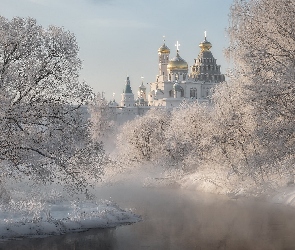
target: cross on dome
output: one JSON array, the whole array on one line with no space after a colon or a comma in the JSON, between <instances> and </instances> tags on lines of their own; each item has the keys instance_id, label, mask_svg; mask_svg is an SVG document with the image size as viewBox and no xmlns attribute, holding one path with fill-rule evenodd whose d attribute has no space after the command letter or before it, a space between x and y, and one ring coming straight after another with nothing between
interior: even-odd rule
<instances>
[{"instance_id":1,"label":"cross on dome","mask_svg":"<svg viewBox=\"0 0 295 250\"><path fill-rule=\"evenodd\" d=\"M204 32L205 40L206 38L207 32L205 30Z\"/></svg>"},{"instance_id":2,"label":"cross on dome","mask_svg":"<svg viewBox=\"0 0 295 250\"><path fill-rule=\"evenodd\" d=\"M163 37L163 41L165 44L165 34Z\"/></svg>"},{"instance_id":3,"label":"cross on dome","mask_svg":"<svg viewBox=\"0 0 295 250\"><path fill-rule=\"evenodd\" d=\"M178 41L177 42L175 45L177 49L177 52L179 52L179 47L180 45Z\"/></svg>"}]
</instances>

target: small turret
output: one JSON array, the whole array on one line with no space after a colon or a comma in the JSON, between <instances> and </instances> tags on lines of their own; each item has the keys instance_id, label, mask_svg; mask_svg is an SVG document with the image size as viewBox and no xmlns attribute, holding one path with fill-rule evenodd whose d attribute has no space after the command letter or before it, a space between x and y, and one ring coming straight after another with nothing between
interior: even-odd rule
<instances>
[{"instance_id":1,"label":"small turret","mask_svg":"<svg viewBox=\"0 0 295 250\"><path fill-rule=\"evenodd\" d=\"M144 77L141 77L142 81L141 85L139 86L138 93L138 98L140 99L144 99L142 100L146 101L146 87L144 85L143 81Z\"/></svg>"},{"instance_id":2,"label":"small turret","mask_svg":"<svg viewBox=\"0 0 295 250\"><path fill-rule=\"evenodd\" d=\"M121 106L130 107L135 105L134 97L134 93L133 95L130 83L130 79L128 75L127 77L125 87L122 94L121 105Z\"/></svg>"}]
</instances>

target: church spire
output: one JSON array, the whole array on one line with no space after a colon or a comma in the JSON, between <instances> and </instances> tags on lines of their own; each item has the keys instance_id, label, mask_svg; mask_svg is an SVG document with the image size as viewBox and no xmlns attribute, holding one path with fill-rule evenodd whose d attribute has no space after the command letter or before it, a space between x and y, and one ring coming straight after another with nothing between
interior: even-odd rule
<instances>
[{"instance_id":1,"label":"church spire","mask_svg":"<svg viewBox=\"0 0 295 250\"><path fill-rule=\"evenodd\" d=\"M125 88L123 92L124 93L131 93L132 95L132 89L131 88L129 76L127 76Z\"/></svg>"}]
</instances>

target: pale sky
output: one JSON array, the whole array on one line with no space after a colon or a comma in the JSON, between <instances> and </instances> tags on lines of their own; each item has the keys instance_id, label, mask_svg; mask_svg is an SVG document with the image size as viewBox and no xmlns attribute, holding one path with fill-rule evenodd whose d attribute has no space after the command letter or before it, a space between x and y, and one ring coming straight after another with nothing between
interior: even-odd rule
<instances>
[{"instance_id":1,"label":"pale sky","mask_svg":"<svg viewBox=\"0 0 295 250\"><path fill-rule=\"evenodd\" d=\"M213 46L211 50L221 68L223 74L229 65L222 53L228 42L225 30L228 25L228 14L232 0L118 0L0 0L0 15L10 19L15 16L32 17L36 19L38 23L45 27L49 25L61 26L75 34L80 48L80 57L83 62L83 69L81 73L81 80L85 80L97 92L105 92L109 100L115 92L115 99L119 103L125 83L126 76L129 75L133 92L136 96L143 75L145 84L156 80L158 72L158 57L157 50L163 43L163 36L165 36L166 44L171 49L170 58L176 56L176 41L180 42L180 56L188 62L189 66L193 65L194 59L198 57L199 49L198 44L204 40L204 31L207 30L207 40L211 42Z\"/></svg>"}]
</instances>

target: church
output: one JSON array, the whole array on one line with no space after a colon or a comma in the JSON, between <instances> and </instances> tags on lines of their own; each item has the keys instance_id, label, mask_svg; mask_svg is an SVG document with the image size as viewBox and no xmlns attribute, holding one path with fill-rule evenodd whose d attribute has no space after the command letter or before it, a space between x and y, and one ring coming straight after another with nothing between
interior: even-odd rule
<instances>
[{"instance_id":1,"label":"church","mask_svg":"<svg viewBox=\"0 0 295 250\"><path fill-rule=\"evenodd\" d=\"M114 99L109 104L109 106L114 109L114 113L116 113L118 118L123 118L130 119L143 114L153 107L161 107L171 109L180 105L180 103L184 101L189 102L195 101L202 102L208 102L213 88L219 83L225 81L225 77L220 70L220 65L217 65L216 60L213 56L211 51L212 45L207 39L205 31L205 40L199 44L200 50L198 57L194 61L194 62L189 73L189 67L187 62L180 56L179 49L180 44L177 41L176 48L177 48L175 57L170 60L170 49L165 45L165 39L163 44L158 50L158 74L156 77L156 81L149 84L149 90L142 82L138 89L137 96L135 97L130 85L130 79L128 76L127 78L124 90L121 96L121 101L119 105Z\"/></svg>"}]
</instances>

